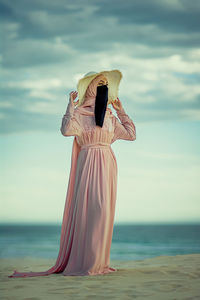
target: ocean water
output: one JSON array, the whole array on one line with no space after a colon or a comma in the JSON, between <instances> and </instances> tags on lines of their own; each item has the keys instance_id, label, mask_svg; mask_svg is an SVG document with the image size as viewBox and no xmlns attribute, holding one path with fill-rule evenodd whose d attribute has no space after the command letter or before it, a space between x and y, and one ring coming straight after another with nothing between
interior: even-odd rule
<instances>
[{"instance_id":1,"label":"ocean water","mask_svg":"<svg viewBox=\"0 0 200 300\"><path fill-rule=\"evenodd\" d=\"M145 224L114 224L113 236L110 255L111 260L141 260L147 258L164 255L171 256L182 254L200 253L200 224ZM30 256L28 257L41 258L51 258L56 259L59 251L60 241L61 225L54 225L6 224L0 226L0 258L19 258Z\"/></svg>"}]
</instances>

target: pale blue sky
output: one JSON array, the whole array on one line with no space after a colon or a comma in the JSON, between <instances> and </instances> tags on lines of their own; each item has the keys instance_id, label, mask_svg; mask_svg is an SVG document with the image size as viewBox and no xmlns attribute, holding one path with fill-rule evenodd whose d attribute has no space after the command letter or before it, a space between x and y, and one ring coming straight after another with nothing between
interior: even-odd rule
<instances>
[{"instance_id":1,"label":"pale blue sky","mask_svg":"<svg viewBox=\"0 0 200 300\"><path fill-rule=\"evenodd\" d=\"M133 141L127 141L119 140L111 145L118 161L118 190L115 222L140 222L199 221L199 149L200 145L198 137L199 123L193 121L142 123L134 121L137 127L137 139ZM40 132L33 133L5 135L1 137L1 149L4 158L3 169L4 178L2 189L0 217L2 221L59 222L62 216L71 160L71 152L73 137L63 137L59 130L58 120L55 124L55 133L48 132L44 133Z\"/></svg>"},{"instance_id":2,"label":"pale blue sky","mask_svg":"<svg viewBox=\"0 0 200 300\"><path fill-rule=\"evenodd\" d=\"M61 119L66 109L70 92L76 89L77 82L86 72L119 69L123 75L119 90L119 96L125 110L136 125L137 137L135 141L116 141L112 146L118 165L118 186L115 222L200 222L200 192L199 188L200 152L199 132L200 126L200 62L199 17L200 5L195 1L188 2L183 0L178 1L116 1L113 8L113 2L79 1L70 4L63 1L26 1L20 0L16 3L9 1L0 1L1 24L0 28L4 46L0 50L1 75L0 90L0 133L1 175L0 222L61 222L67 189L70 168L73 137L63 137L60 132Z\"/></svg>"}]
</instances>

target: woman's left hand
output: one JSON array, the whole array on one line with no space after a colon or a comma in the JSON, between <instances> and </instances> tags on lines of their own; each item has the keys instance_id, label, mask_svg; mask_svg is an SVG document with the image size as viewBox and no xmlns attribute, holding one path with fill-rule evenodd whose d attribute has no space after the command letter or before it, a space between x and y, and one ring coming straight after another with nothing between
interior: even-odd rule
<instances>
[{"instance_id":1,"label":"woman's left hand","mask_svg":"<svg viewBox=\"0 0 200 300\"><path fill-rule=\"evenodd\" d=\"M122 104L118 97L117 96L117 101L116 99L111 102L112 105L115 110L121 110L123 108L122 105Z\"/></svg>"}]
</instances>

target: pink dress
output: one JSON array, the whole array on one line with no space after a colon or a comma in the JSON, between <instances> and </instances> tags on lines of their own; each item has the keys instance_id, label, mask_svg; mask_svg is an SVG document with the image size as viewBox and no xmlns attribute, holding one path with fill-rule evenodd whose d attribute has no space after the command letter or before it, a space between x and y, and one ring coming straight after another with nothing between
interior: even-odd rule
<instances>
[{"instance_id":1,"label":"pink dress","mask_svg":"<svg viewBox=\"0 0 200 300\"><path fill-rule=\"evenodd\" d=\"M136 129L134 123L125 112L124 109L117 111L118 118L113 115L109 108L106 112L103 127L96 126L93 111L88 109L88 113L82 114L69 102L66 112L62 119L61 132L64 136L74 136L71 168L61 230L60 249L55 265L46 271L42 272L16 272L7 277L19 277L42 276L49 275L53 273L60 273L65 276L74 275L78 276L104 274L117 271L117 269L110 267L110 251L112 239L114 221L117 187L117 165L116 158L110 144L119 139L134 141L136 138Z\"/></svg>"}]
</instances>

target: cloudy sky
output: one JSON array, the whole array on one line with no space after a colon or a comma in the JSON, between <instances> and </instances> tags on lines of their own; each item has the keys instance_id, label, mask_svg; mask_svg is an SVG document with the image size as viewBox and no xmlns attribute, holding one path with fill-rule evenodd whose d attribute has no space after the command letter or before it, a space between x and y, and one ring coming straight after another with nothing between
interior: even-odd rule
<instances>
[{"instance_id":1,"label":"cloudy sky","mask_svg":"<svg viewBox=\"0 0 200 300\"><path fill-rule=\"evenodd\" d=\"M0 27L1 40L0 53L1 79L0 84L0 98L1 170L1 204L0 221L5 222L61 222L71 160L71 152L73 137L63 137L60 132L61 119L66 109L70 92L76 89L77 82L86 72L119 69L123 75L119 91L119 97L125 110L136 125L137 137L134 142L118 140L112 146L118 160L118 191L115 222L193 222L200 221L199 182L200 159L199 154L200 144L199 139L200 121L200 31L200 2L196 0L167 0L87 1L41 0L27 1L21 0L15 1L0 1L1 22Z\"/></svg>"}]
</instances>

